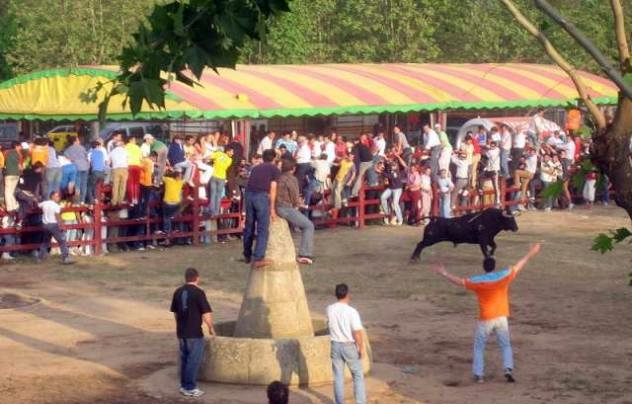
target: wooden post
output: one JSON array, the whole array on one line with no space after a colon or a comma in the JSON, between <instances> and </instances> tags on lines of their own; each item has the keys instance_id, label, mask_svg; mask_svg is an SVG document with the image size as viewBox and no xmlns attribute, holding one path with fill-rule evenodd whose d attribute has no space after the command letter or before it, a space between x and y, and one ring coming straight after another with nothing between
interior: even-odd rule
<instances>
[{"instance_id":1,"label":"wooden post","mask_svg":"<svg viewBox=\"0 0 632 404\"><path fill-rule=\"evenodd\" d=\"M438 217L440 212L439 211L440 194L434 183L431 186L432 191L431 191L433 196L432 199L432 206L431 210L430 215L434 217Z\"/></svg>"},{"instance_id":2,"label":"wooden post","mask_svg":"<svg viewBox=\"0 0 632 404\"><path fill-rule=\"evenodd\" d=\"M198 186L193 187L193 200L192 213L193 217L191 222L193 235L192 243L195 247L199 244L200 234L200 208L199 199Z\"/></svg>"},{"instance_id":3,"label":"wooden post","mask_svg":"<svg viewBox=\"0 0 632 404\"><path fill-rule=\"evenodd\" d=\"M365 192L365 188L364 184L362 184L359 191L358 198L358 205L357 207L358 211L357 215L358 223L358 227L361 229L365 227L365 207L366 207L365 203L366 197ZM358 179L361 180L363 179Z\"/></svg>"},{"instance_id":4,"label":"wooden post","mask_svg":"<svg viewBox=\"0 0 632 404\"><path fill-rule=\"evenodd\" d=\"M103 206L101 201L101 197L102 193L99 191L100 187L98 187L97 194L97 198L95 199L93 215L93 237L94 247L93 249L95 257L102 254L102 241L103 241L101 236L103 223L102 224L103 210Z\"/></svg>"}]
</instances>

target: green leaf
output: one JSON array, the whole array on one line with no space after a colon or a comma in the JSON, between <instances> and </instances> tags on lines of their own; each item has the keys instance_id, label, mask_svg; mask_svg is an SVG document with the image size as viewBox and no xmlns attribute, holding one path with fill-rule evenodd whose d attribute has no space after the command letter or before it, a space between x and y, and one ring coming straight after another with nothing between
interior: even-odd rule
<instances>
[{"instance_id":1,"label":"green leaf","mask_svg":"<svg viewBox=\"0 0 632 404\"><path fill-rule=\"evenodd\" d=\"M542 190L541 195L544 198L556 198L560 196L563 190L563 182L561 181L557 181L557 182L549 184L546 188Z\"/></svg>"},{"instance_id":2,"label":"green leaf","mask_svg":"<svg viewBox=\"0 0 632 404\"><path fill-rule=\"evenodd\" d=\"M186 35L184 24L184 19L185 3L180 3L177 11L173 17L174 31L175 35L182 37Z\"/></svg>"},{"instance_id":3,"label":"green leaf","mask_svg":"<svg viewBox=\"0 0 632 404\"><path fill-rule=\"evenodd\" d=\"M184 54L185 63L199 81L204 69L209 62L210 56L208 52L204 49L198 45L194 45L186 50Z\"/></svg>"},{"instance_id":4,"label":"green leaf","mask_svg":"<svg viewBox=\"0 0 632 404\"><path fill-rule=\"evenodd\" d=\"M625 228L617 228L613 233L613 240L617 243L619 243L629 237L632 236L632 232L629 229Z\"/></svg>"},{"instance_id":5,"label":"green leaf","mask_svg":"<svg viewBox=\"0 0 632 404\"><path fill-rule=\"evenodd\" d=\"M593 243L591 250L600 252L600 253L604 254L605 252L612 251L614 247L612 238L604 233L600 233L597 237L594 238Z\"/></svg>"}]
</instances>

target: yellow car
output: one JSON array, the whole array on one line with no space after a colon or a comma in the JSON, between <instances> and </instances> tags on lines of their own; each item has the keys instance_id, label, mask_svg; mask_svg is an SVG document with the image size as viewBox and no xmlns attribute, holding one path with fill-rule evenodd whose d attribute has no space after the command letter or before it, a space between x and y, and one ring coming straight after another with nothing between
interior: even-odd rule
<instances>
[{"instance_id":1,"label":"yellow car","mask_svg":"<svg viewBox=\"0 0 632 404\"><path fill-rule=\"evenodd\" d=\"M54 128L47 132L47 137L53 142L53 146L58 153L61 153L68 146L67 141L69 136L73 136L77 137L80 134L76 131L76 127L73 125L62 125Z\"/></svg>"}]
</instances>

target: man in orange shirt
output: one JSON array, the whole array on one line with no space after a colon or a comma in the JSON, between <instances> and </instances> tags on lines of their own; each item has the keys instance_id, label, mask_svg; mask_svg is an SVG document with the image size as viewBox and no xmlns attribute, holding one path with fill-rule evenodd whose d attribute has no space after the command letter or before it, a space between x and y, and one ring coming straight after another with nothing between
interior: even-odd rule
<instances>
[{"instance_id":1,"label":"man in orange shirt","mask_svg":"<svg viewBox=\"0 0 632 404\"><path fill-rule=\"evenodd\" d=\"M431 266L432 271L444 277L455 285L462 286L476 293L479 306L479 319L477 323L474 340L472 373L477 382L484 382L484 355L487 339L494 332L502 354L504 371L507 382L515 382L512 372L513 368L513 356L508 325L509 309L509 299L508 294L510 285L517 275L525 266L529 260L539 252L541 244L537 243L532 245L528 253L512 267L508 267L494 273L495 265L494 258L489 257L484 260L483 265L486 274L478 275L467 278L462 278L447 272L442 264L438 263Z\"/></svg>"}]
</instances>

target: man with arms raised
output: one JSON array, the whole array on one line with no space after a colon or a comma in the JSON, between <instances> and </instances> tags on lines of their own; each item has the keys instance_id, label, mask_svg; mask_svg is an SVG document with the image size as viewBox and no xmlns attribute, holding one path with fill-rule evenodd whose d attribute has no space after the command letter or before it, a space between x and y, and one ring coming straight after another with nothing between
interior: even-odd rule
<instances>
[{"instance_id":1,"label":"man with arms raised","mask_svg":"<svg viewBox=\"0 0 632 404\"><path fill-rule=\"evenodd\" d=\"M462 278L447 272L441 263L431 266L432 271L442 276L455 285L462 286L476 293L479 306L479 318L475 331L472 368L475 381L480 383L484 382L484 355L487 339L491 334L495 334L502 354L504 373L507 382L514 382L513 371L514 363L508 323L509 309L509 287L511 283L532 257L538 254L541 244L537 243L532 245L528 253L513 266L505 268L495 273L495 259L490 257L484 259L483 266L486 273L468 278Z\"/></svg>"}]
</instances>

